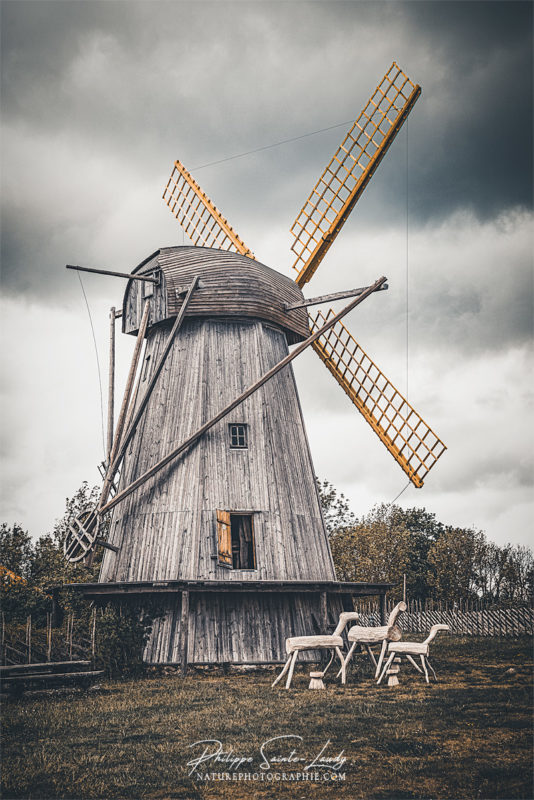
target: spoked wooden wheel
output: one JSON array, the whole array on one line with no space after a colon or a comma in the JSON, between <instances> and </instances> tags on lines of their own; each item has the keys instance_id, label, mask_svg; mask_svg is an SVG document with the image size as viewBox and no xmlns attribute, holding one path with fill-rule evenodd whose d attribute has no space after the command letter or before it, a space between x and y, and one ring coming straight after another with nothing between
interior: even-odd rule
<instances>
[{"instance_id":1,"label":"spoked wooden wheel","mask_svg":"<svg viewBox=\"0 0 534 800\"><path fill-rule=\"evenodd\" d=\"M64 554L66 559L71 563L76 563L83 559L92 549L97 538L98 530L98 519L95 507L83 511L78 515L70 526L64 544Z\"/></svg>"}]
</instances>

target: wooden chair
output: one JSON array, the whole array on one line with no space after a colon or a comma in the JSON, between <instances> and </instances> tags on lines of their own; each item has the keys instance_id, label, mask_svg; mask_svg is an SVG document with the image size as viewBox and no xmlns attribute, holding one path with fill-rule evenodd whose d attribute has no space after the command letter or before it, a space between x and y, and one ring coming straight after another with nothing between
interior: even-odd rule
<instances>
[{"instance_id":1,"label":"wooden chair","mask_svg":"<svg viewBox=\"0 0 534 800\"><path fill-rule=\"evenodd\" d=\"M396 620L400 613L406 611L407 606L405 602L401 601L391 610L386 626L376 626L370 627L354 626L349 629L347 637L351 645L344 664L345 672L347 666L351 659L355 649L359 644L362 649L365 647L375 668L375 678L378 676L385 654L388 642L395 641L399 641L402 637L402 632L396 624ZM382 643L378 663L372 650L372 645Z\"/></svg>"},{"instance_id":2,"label":"wooden chair","mask_svg":"<svg viewBox=\"0 0 534 800\"><path fill-rule=\"evenodd\" d=\"M307 650L317 650L328 649L332 651L330 659L326 667L321 674L323 678L332 663L335 654L339 659L342 666L338 674L342 674L342 684L346 683L345 663L341 649L343 645L342 633L349 622L359 618L359 614L355 612L341 612L335 631L330 635L316 635L286 638L286 650L288 658L281 672L272 684L272 689L288 671L285 688L290 688L298 653Z\"/></svg>"},{"instance_id":3,"label":"wooden chair","mask_svg":"<svg viewBox=\"0 0 534 800\"><path fill-rule=\"evenodd\" d=\"M395 642L389 642L387 649L388 653L388 657L378 678L377 685L381 682L388 669L395 657L400 657L405 656L416 669L418 671L424 673L426 682L429 683L429 677L427 667L430 667L435 679L437 680L436 674L428 659L429 645L439 631L450 630L449 626L445 624L436 624L431 627L428 637L422 643L401 641ZM422 670L415 662L413 656L419 655L422 666Z\"/></svg>"}]
</instances>

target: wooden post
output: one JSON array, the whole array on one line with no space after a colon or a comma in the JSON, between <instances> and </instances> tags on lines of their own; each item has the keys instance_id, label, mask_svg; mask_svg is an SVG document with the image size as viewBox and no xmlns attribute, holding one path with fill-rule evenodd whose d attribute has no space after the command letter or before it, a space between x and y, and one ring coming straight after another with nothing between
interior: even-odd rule
<instances>
[{"instance_id":1,"label":"wooden post","mask_svg":"<svg viewBox=\"0 0 534 800\"><path fill-rule=\"evenodd\" d=\"M406 573L404 573L403 576L403 601L406 602Z\"/></svg>"},{"instance_id":2,"label":"wooden post","mask_svg":"<svg viewBox=\"0 0 534 800\"><path fill-rule=\"evenodd\" d=\"M113 441L114 413L114 389L115 367L115 306L110 309L110 329L109 333L110 337L109 346L109 373L108 396L108 415L107 438L107 456L108 468L110 463Z\"/></svg>"},{"instance_id":3,"label":"wooden post","mask_svg":"<svg viewBox=\"0 0 534 800\"><path fill-rule=\"evenodd\" d=\"M51 662L52 635L52 613L47 612L47 662Z\"/></svg>"},{"instance_id":4,"label":"wooden post","mask_svg":"<svg viewBox=\"0 0 534 800\"><path fill-rule=\"evenodd\" d=\"M31 663L31 645L32 625L31 614L27 618L26 633L27 655L27 660L28 664Z\"/></svg>"},{"instance_id":5,"label":"wooden post","mask_svg":"<svg viewBox=\"0 0 534 800\"><path fill-rule=\"evenodd\" d=\"M181 612L181 626L180 630L181 636L181 673L184 677L187 671L188 655L188 637L189 615L189 591L186 590L181 593L181 601L182 605Z\"/></svg>"},{"instance_id":6,"label":"wooden post","mask_svg":"<svg viewBox=\"0 0 534 800\"><path fill-rule=\"evenodd\" d=\"M73 633L73 627L74 621L73 616L74 616L72 611L69 617L70 618L69 637L69 660L72 661L72 657Z\"/></svg>"},{"instance_id":7,"label":"wooden post","mask_svg":"<svg viewBox=\"0 0 534 800\"><path fill-rule=\"evenodd\" d=\"M5 649L6 651L5 644L5 615L3 611L1 613L2 624L1 635L1 652L0 656L2 665L6 664Z\"/></svg>"},{"instance_id":8,"label":"wooden post","mask_svg":"<svg viewBox=\"0 0 534 800\"><path fill-rule=\"evenodd\" d=\"M145 303L142 319L140 325L128 376L124 395L120 411L111 452L109 458L108 468L105 479L100 500L98 506L101 507L105 504L108 497L114 475L113 466L122 436L131 394L134 381L138 366L139 358L147 326L150 306L150 302L148 299Z\"/></svg>"},{"instance_id":9,"label":"wooden post","mask_svg":"<svg viewBox=\"0 0 534 800\"><path fill-rule=\"evenodd\" d=\"M137 380L131 398L127 412L123 430L128 432L132 418L133 418L139 392L143 377L143 366L141 363L141 367L138 371ZM124 441L126 436L123 436L122 443L124 443L124 453L126 450L128 444ZM119 460L119 456L116 456L114 463L118 468ZM116 469L111 468L114 476L116 473ZM122 450L122 445L119 451L119 454Z\"/></svg>"},{"instance_id":10,"label":"wooden post","mask_svg":"<svg viewBox=\"0 0 534 800\"><path fill-rule=\"evenodd\" d=\"M387 624L386 598L386 594L384 593L380 595L380 624L383 626Z\"/></svg>"},{"instance_id":11,"label":"wooden post","mask_svg":"<svg viewBox=\"0 0 534 800\"><path fill-rule=\"evenodd\" d=\"M92 612L92 619L91 642L91 651L93 663L95 658L96 644L96 606Z\"/></svg>"},{"instance_id":12,"label":"wooden post","mask_svg":"<svg viewBox=\"0 0 534 800\"><path fill-rule=\"evenodd\" d=\"M321 632L325 634L328 632L328 625L327 602L327 592L320 592L320 616Z\"/></svg>"}]
</instances>

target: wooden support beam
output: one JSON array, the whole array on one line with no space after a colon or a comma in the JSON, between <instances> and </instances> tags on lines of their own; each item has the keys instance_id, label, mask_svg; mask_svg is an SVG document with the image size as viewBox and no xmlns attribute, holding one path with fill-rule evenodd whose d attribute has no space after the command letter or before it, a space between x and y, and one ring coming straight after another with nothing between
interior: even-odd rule
<instances>
[{"instance_id":1,"label":"wooden support beam","mask_svg":"<svg viewBox=\"0 0 534 800\"><path fill-rule=\"evenodd\" d=\"M135 387L132 392L126 416L125 422L123 427L123 431L128 431L134 412L142 380L143 369L142 362L142 356L140 356L141 366L138 371L135 383ZM115 475L115 470L112 474Z\"/></svg>"},{"instance_id":2,"label":"wooden support beam","mask_svg":"<svg viewBox=\"0 0 534 800\"><path fill-rule=\"evenodd\" d=\"M123 432L125 420L134 381L137 369L141 350L148 322L150 303L148 299L145 304L141 322L136 342L128 376L124 395L120 411L114 440L110 455L108 466L98 506L99 508L105 504L111 488L114 474L112 471L112 466L115 459Z\"/></svg>"},{"instance_id":3,"label":"wooden support beam","mask_svg":"<svg viewBox=\"0 0 534 800\"><path fill-rule=\"evenodd\" d=\"M356 289L338 292L306 299L302 302L294 304L284 304L284 310L289 311L298 309L327 302L331 302L339 299L343 299L360 295L369 287L363 287ZM389 288L388 284L385 284L375 291L383 291Z\"/></svg>"},{"instance_id":4,"label":"wooden support beam","mask_svg":"<svg viewBox=\"0 0 534 800\"><path fill-rule=\"evenodd\" d=\"M330 594L353 596L376 596L393 588L393 584L386 583L324 581L303 581L297 580L287 581L259 580L233 581L219 580L175 580L92 583L64 584L69 588L91 596L95 594L115 594L152 592L157 593L179 593L186 590L193 592L266 592L308 592L319 593L324 591ZM62 589L64 585L43 587L48 594Z\"/></svg>"},{"instance_id":5,"label":"wooden support beam","mask_svg":"<svg viewBox=\"0 0 534 800\"><path fill-rule=\"evenodd\" d=\"M132 419L126 427L126 433L121 443L111 468L113 476L115 474L144 411L172 345L175 335L180 330L188 306L192 295L198 284L198 276L195 276L189 287L166 343L165 347L157 363L139 407Z\"/></svg>"},{"instance_id":6,"label":"wooden support beam","mask_svg":"<svg viewBox=\"0 0 534 800\"><path fill-rule=\"evenodd\" d=\"M106 549L110 550L114 552L119 552L120 548L114 545L99 537L98 536L95 540L95 544L97 544L101 546ZM91 555L92 553L94 551L91 551Z\"/></svg>"},{"instance_id":7,"label":"wooden support beam","mask_svg":"<svg viewBox=\"0 0 534 800\"><path fill-rule=\"evenodd\" d=\"M387 624L387 620L386 597L386 593L382 593L380 596L380 617L381 625L384 626Z\"/></svg>"},{"instance_id":8,"label":"wooden support beam","mask_svg":"<svg viewBox=\"0 0 534 800\"><path fill-rule=\"evenodd\" d=\"M175 286L174 290L177 297L182 294L187 294L190 289L190 284L186 284L184 285ZM206 282L202 281L197 278L197 288L201 289L206 288Z\"/></svg>"},{"instance_id":9,"label":"wooden support beam","mask_svg":"<svg viewBox=\"0 0 534 800\"><path fill-rule=\"evenodd\" d=\"M84 267L77 265L71 265L67 264L65 268L73 270L99 274L120 277L132 280L137 280L154 283L159 285L160 281L159 277L152 277L144 275L139 275L131 273L126 273L108 270Z\"/></svg>"},{"instance_id":10,"label":"wooden support beam","mask_svg":"<svg viewBox=\"0 0 534 800\"><path fill-rule=\"evenodd\" d=\"M110 510L122 500L133 492L199 439L203 435L273 377L348 313L386 282L386 277L382 277L367 289L304 341L297 345L294 350L266 373L237 398L211 419L205 423L192 435L123 490L115 495L109 502L100 504L98 511L100 515Z\"/></svg>"},{"instance_id":11,"label":"wooden support beam","mask_svg":"<svg viewBox=\"0 0 534 800\"><path fill-rule=\"evenodd\" d=\"M185 676L187 670L188 656L188 638L189 616L189 591L186 590L181 592L181 616L180 639L180 649L181 673Z\"/></svg>"},{"instance_id":12,"label":"wooden support beam","mask_svg":"<svg viewBox=\"0 0 534 800\"><path fill-rule=\"evenodd\" d=\"M327 592L321 592L320 597L320 617L321 631L326 634L328 627L327 599Z\"/></svg>"},{"instance_id":13,"label":"wooden support beam","mask_svg":"<svg viewBox=\"0 0 534 800\"><path fill-rule=\"evenodd\" d=\"M109 350L109 368L108 391L108 414L107 437L107 464L109 468L111 461L111 452L113 444L114 410L114 389L115 367L115 328L116 312L113 306L110 311Z\"/></svg>"}]
</instances>

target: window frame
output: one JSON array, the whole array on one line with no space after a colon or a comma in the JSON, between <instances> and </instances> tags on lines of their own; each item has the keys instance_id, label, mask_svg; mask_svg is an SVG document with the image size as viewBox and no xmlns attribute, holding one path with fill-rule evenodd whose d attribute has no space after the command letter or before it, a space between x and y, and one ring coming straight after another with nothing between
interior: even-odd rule
<instances>
[{"instance_id":1,"label":"window frame","mask_svg":"<svg viewBox=\"0 0 534 800\"><path fill-rule=\"evenodd\" d=\"M255 531L254 516L256 512L248 510L240 511L217 509L216 514L217 538L217 564L227 569L243 572L257 571L256 540ZM232 519L238 517L248 517L250 521L252 562L253 566L245 567L238 567L234 566L234 541L232 537Z\"/></svg>"},{"instance_id":2,"label":"window frame","mask_svg":"<svg viewBox=\"0 0 534 800\"><path fill-rule=\"evenodd\" d=\"M244 450L248 449L248 423L235 423L228 423L229 449L234 450ZM241 434L243 439L244 444L233 444L234 436L239 441ZM233 428L242 429L242 434L238 430L234 435Z\"/></svg>"}]
</instances>

